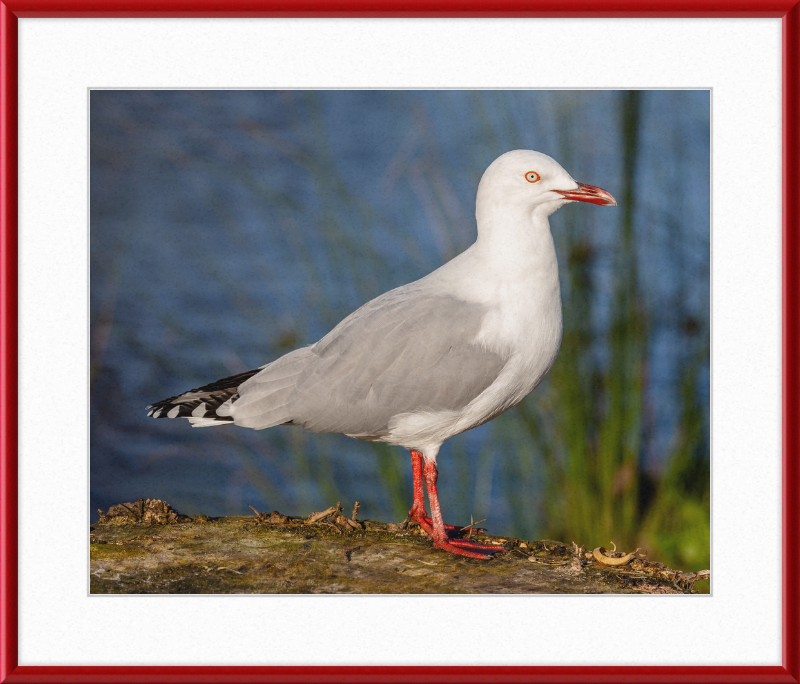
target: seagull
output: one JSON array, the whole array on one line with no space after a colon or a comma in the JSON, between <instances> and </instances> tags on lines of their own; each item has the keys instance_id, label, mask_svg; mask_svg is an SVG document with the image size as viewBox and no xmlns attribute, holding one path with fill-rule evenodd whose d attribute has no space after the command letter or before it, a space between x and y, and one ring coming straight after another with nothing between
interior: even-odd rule
<instances>
[{"instance_id":1,"label":"seagull","mask_svg":"<svg viewBox=\"0 0 800 684\"><path fill-rule=\"evenodd\" d=\"M539 384L555 362L562 338L562 312L557 259L548 216L570 201L615 206L617 201L605 190L577 182L552 158L534 150L514 150L501 155L487 168L479 183L476 202L477 240L471 247L423 278L389 291L358 308L316 343L291 352L267 364L157 402L147 407L152 418L187 418L194 427L234 425L258 430L281 425L300 426L310 432L343 434L357 439L383 442L410 450L413 476L413 502L408 516L432 538L434 547L469 558L486 559L506 549L460 538L468 528L444 524L437 489L437 454L445 440L487 422L517 404ZM424 504L423 479L430 504L430 517Z\"/></svg>"}]
</instances>

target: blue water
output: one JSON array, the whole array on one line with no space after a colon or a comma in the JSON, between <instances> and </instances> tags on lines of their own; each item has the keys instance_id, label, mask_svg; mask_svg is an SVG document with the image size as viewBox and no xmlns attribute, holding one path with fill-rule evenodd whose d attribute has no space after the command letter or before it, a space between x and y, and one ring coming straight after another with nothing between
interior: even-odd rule
<instances>
[{"instance_id":1,"label":"blue water","mask_svg":"<svg viewBox=\"0 0 800 684\"><path fill-rule=\"evenodd\" d=\"M386 290L421 277L462 251L475 240L474 197L482 171L494 158L513 148L538 149L556 158L579 181L603 187L617 196L622 182L621 93L613 91L93 91L91 98L91 511L141 496L165 499L183 513L219 515L249 512L248 505L295 515L360 500L362 517L401 520L410 503L410 468L405 451L329 435L309 435L293 427L258 432L236 428L191 429L187 421L146 420L144 407L153 401L265 363L294 348L314 342L353 309ZM648 347L653 428L642 459L657 470L668 452L677 421L679 376L709 332L710 208L710 97L707 91L650 91L643 93L634 221L639 264L638 294L654 314ZM536 506L541 494L536 478L516 479L520 457L536 461L528 446L510 453L497 431L513 432L513 411L490 424L450 440L440 456L440 490L447 519L490 518L489 528L531 537L541 528ZM608 307L615 277L621 213L588 205L569 205L550 219L560 256L564 308L570 307L565 237L579 235L593 248L592 275L597 293L591 315L598 331L608 324ZM546 392L546 382L527 399L534 409ZM511 490L532 503L524 511L508 497ZM707 423L708 362L701 393ZM602 344L590 350L603 358Z\"/></svg>"}]
</instances>

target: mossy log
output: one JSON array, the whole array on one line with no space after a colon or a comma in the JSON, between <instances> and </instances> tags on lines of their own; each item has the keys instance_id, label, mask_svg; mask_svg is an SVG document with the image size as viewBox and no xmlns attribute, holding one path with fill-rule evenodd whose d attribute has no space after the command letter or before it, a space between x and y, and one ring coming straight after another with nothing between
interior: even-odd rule
<instances>
[{"instance_id":1,"label":"mossy log","mask_svg":"<svg viewBox=\"0 0 800 684\"><path fill-rule=\"evenodd\" d=\"M302 519L277 513L218 518L182 516L162 501L143 500L110 508L91 529L90 593L409 593L520 593L691 593L696 580L708 579L708 573L681 573L637 557L623 565L609 567L585 548L550 540L523 540L477 533L475 537L485 543L496 543L510 550L489 560L470 559L435 549L426 534L413 523L385 523L344 517L340 505ZM624 554L604 551L611 559Z\"/></svg>"}]
</instances>

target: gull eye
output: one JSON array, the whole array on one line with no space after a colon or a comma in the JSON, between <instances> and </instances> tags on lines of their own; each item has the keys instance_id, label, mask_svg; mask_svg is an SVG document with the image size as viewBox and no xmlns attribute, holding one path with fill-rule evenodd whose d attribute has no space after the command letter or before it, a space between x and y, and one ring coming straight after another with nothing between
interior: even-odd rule
<instances>
[{"instance_id":1,"label":"gull eye","mask_svg":"<svg viewBox=\"0 0 800 684\"><path fill-rule=\"evenodd\" d=\"M536 183L541 179L540 175L534 171L528 171L525 175L526 180L531 183Z\"/></svg>"}]
</instances>

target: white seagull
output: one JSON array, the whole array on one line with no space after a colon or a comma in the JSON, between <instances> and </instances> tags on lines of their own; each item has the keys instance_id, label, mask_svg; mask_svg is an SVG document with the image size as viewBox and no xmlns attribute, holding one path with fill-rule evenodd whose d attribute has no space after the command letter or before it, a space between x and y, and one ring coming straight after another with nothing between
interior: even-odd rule
<instances>
[{"instance_id":1,"label":"white seagull","mask_svg":"<svg viewBox=\"0 0 800 684\"><path fill-rule=\"evenodd\" d=\"M556 359L562 337L562 314L557 260L548 216L573 200L601 205L617 205L606 190L576 182L553 158L535 151L514 150L500 156L486 170L478 187L476 204L477 240L471 247L425 277L385 293L356 310L316 343L289 353L268 364L152 404L147 415L156 418L186 418L196 427L235 425L256 429L292 424L313 432L329 432L405 447L411 451L415 497L408 515L430 535L436 548L469 557L485 559L502 549L459 538L462 528L444 524L437 492L437 453L445 440L489 421L518 403L542 381ZM427 516L423 495L424 477L432 514Z\"/></svg>"}]
</instances>

